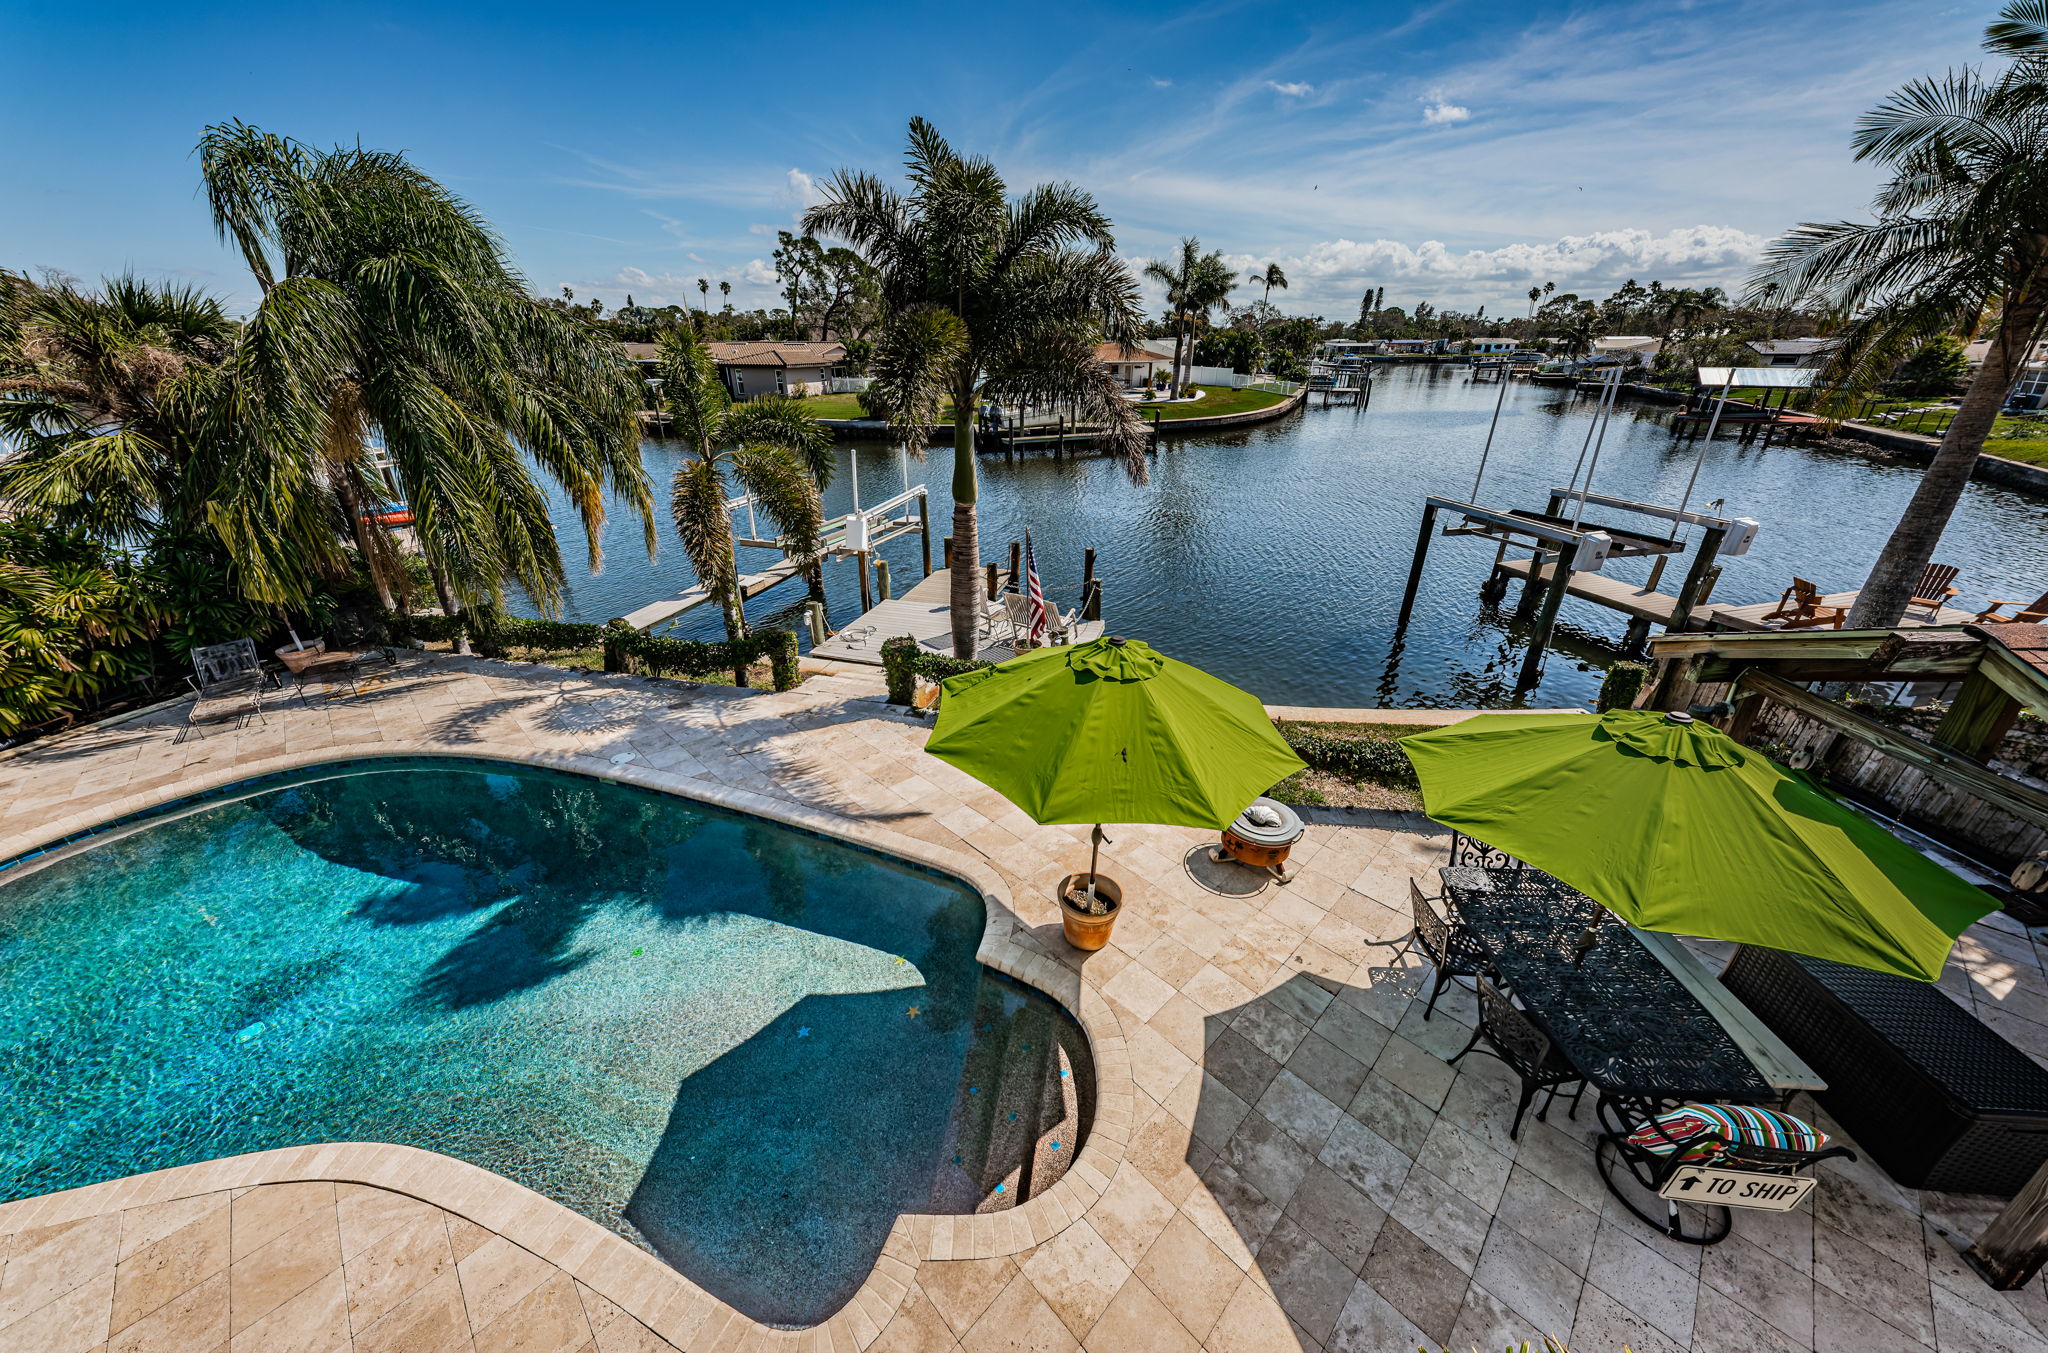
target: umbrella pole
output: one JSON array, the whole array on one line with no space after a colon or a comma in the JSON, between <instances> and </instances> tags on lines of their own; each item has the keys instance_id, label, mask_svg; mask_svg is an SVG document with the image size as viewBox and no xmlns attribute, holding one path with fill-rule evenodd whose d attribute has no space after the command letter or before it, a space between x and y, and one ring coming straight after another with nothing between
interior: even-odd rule
<instances>
[{"instance_id":1,"label":"umbrella pole","mask_svg":"<svg viewBox=\"0 0 2048 1353\"><path fill-rule=\"evenodd\" d=\"M1088 888L1091 898L1094 894L1100 845L1103 839L1102 824L1098 823L1093 826L1091 834L1091 857L1089 873Z\"/></svg>"}]
</instances>

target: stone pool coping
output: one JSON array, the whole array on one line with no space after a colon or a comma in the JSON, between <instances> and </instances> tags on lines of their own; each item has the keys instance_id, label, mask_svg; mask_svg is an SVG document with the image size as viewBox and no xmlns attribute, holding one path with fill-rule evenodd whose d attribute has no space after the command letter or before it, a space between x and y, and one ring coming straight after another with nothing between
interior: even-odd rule
<instances>
[{"instance_id":1,"label":"stone pool coping","mask_svg":"<svg viewBox=\"0 0 2048 1353\"><path fill-rule=\"evenodd\" d=\"M877 1340L909 1289L920 1261L1000 1259L1045 1243L1080 1218L1101 1196L1124 1159L1133 1125L1135 1088L1124 1029L1108 1002L1074 970L1014 939L1021 924L997 871L963 853L860 821L716 782L575 755L499 745L475 748L420 740L377 742L374 751L332 747L262 757L115 801L28 832L0 837L0 860L9 860L110 821L256 778L344 761L415 759L487 761L543 768L610 780L750 815L912 862L959 880L979 893L988 913L976 960L1044 993L1074 1016L1090 1042L1097 1086L1095 1118L1067 1173L1048 1190L1011 1209L987 1214L899 1214L868 1277L845 1305L821 1323L799 1330L763 1325L719 1300L663 1261L575 1210L482 1167L418 1148L378 1143L337 1143L285 1148L200 1162L0 1204L0 1236L226 1189L312 1180L368 1184L412 1197L467 1218L549 1261L677 1345L866 1349Z\"/></svg>"}]
</instances>

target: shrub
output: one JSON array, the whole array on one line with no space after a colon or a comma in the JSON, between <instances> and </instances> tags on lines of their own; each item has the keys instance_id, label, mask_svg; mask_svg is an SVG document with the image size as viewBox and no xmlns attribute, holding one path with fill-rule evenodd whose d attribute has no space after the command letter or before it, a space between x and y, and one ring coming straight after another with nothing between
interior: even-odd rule
<instances>
[{"instance_id":1,"label":"shrub","mask_svg":"<svg viewBox=\"0 0 2048 1353\"><path fill-rule=\"evenodd\" d=\"M1411 762L1397 740L1361 735L1340 735L1281 727L1281 735L1298 756L1313 769L1343 776L1367 776L1390 783L1412 787L1419 783Z\"/></svg>"},{"instance_id":2,"label":"shrub","mask_svg":"<svg viewBox=\"0 0 2048 1353\"><path fill-rule=\"evenodd\" d=\"M921 676L934 681L995 665L987 661L962 659L924 650L910 636L900 636L884 641L881 650L889 703L903 705L914 704L916 679Z\"/></svg>"},{"instance_id":3,"label":"shrub","mask_svg":"<svg viewBox=\"0 0 2048 1353\"><path fill-rule=\"evenodd\" d=\"M1612 665L1605 673L1595 706L1601 712L1632 707L1648 676L1648 666L1631 662L1620 662Z\"/></svg>"}]
</instances>

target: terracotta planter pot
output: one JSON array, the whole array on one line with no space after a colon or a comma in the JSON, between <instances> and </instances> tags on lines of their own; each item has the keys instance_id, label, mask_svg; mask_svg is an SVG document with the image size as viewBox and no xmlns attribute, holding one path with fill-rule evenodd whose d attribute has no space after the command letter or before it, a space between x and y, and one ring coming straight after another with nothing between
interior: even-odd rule
<instances>
[{"instance_id":1,"label":"terracotta planter pot","mask_svg":"<svg viewBox=\"0 0 2048 1353\"><path fill-rule=\"evenodd\" d=\"M1109 903L1109 910L1101 915L1093 915L1074 906L1068 899L1068 891L1085 888L1087 881L1087 874L1079 873L1065 876L1058 886L1057 896L1061 909L1064 935L1068 943L1077 949L1085 951L1099 950L1107 944L1122 903L1121 888L1112 878L1098 873L1095 877L1095 893Z\"/></svg>"},{"instance_id":2,"label":"terracotta planter pot","mask_svg":"<svg viewBox=\"0 0 2048 1353\"><path fill-rule=\"evenodd\" d=\"M275 655L291 671L295 673L302 670L309 664L325 655L326 645L324 638L306 643L303 648L295 648L288 644L275 650Z\"/></svg>"}]
</instances>

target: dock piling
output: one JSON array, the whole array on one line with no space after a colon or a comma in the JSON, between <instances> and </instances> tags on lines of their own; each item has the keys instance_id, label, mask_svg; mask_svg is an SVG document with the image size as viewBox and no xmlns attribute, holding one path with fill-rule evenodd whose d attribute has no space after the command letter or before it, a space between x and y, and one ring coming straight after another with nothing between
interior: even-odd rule
<instances>
[{"instance_id":1,"label":"dock piling","mask_svg":"<svg viewBox=\"0 0 2048 1353\"><path fill-rule=\"evenodd\" d=\"M1438 510L1434 504L1427 504L1423 513L1410 571L1396 625L1405 625L1410 617L1421 579Z\"/></svg>"},{"instance_id":2,"label":"dock piling","mask_svg":"<svg viewBox=\"0 0 2048 1353\"><path fill-rule=\"evenodd\" d=\"M815 600L806 601L805 607L813 648L823 645L829 636L824 604Z\"/></svg>"},{"instance_id":3,"label":"dock piling","mask_svg":"<svg viewBox=\"0 0 2048 1353\"><path fill-rule=\"evenodd\" d=\"M1000 596L999 573L999 566L991 561L985 565L986 594L989 601L995 601Z\"/></svg>"},{"instance_id":4,"label":"dock piling","mask_svg":"<svg viewBox=\"0 0 2048 1353\"><path fill-rule=\"evenodd\" d=\"M919 526L923 575L929 577L932 572L931 530L927 495L920 494L918 500Z\"/></svg>"},{"instance_id":5,"label":"dock piling","mask_svg":"<svg viewBox=\"0 0 2048 1353\"><path fill-rule=\"evenodd\" d=\"M886 560L876 559L874 565L879 600L888 601L892 599L892 593L889 564Z\"/></svg>"}]
</instances>

